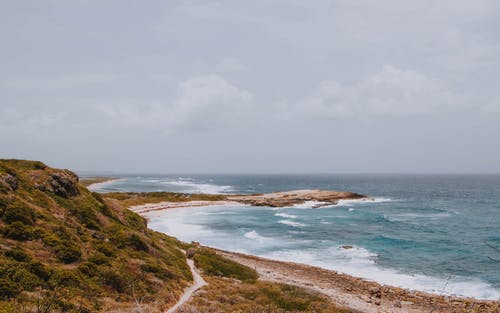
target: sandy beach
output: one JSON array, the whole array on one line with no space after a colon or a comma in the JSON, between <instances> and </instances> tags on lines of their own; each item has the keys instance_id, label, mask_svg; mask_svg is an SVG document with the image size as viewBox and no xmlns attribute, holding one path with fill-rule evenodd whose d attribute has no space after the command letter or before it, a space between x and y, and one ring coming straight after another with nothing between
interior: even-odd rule
<instances>
[{"instance_id":1,"label":"sandy beach","mask_svg":"<svg viewBox=\"0 0 500 313\"><path fill-rule=\"evenodd\" d=\"M124 179L118 178L93 178L95 179L89 178L91 179L85 179L88 181L96 180L97 182L86 185L86 188L90 190L90 191L94 191L107 185L113 182L119 181ZM82 180L82 183L86 182L84 181L86 180Z\"/></svg>"}]
</instances>

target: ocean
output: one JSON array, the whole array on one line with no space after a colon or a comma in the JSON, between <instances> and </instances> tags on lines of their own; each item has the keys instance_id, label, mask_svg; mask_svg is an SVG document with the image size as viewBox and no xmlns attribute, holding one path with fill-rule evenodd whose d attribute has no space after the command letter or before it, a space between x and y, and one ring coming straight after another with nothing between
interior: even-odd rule
<instances>
[{"instance_id":1,"label":"ocean","mask_svg":"<svg viewBox=\"0 0 500 313\"><path fill-rule=\"evenodd\" d=\"M193 193L262 193L300 189L319 189L355 192L373 197L376 201L342 201L338 205L313 209L314 203L282 208L239 206L220 206L169 210L150 216L149 228L175 236L184 241L196 241L214 247L276 259L313 265L390 285L429 292L467 296L483 299L500 299L500 175L333 175L119 175L124 179L100 185L97 192L122 191L167 191Z\"/></svg>"}]
</instances>

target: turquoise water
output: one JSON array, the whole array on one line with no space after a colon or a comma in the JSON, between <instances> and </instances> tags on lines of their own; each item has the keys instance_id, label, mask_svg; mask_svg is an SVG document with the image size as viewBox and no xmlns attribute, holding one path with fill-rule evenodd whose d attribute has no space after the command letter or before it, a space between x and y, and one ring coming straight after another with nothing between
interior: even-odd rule
<instances>
[{"instance_id":1,"label":"turquoise water","mask_svg":"<svg viewBox=\"0 0 500 313\"><path fill-rule=\"evenodd\" d=\"M162 176L123 176L123 180L102 186L98 191L156 191L163 190L184 192L235 193L255 193L299 189L347 190L375 197L373 202L345 202L335 206L313 209L311 204L280 209L248 206L213 207L171 210L150 216L149 227L174 235L185 241L193 240L222 249L244 252L277 259L311 264L392 285L438 293L453 294L489 299L500 299L500 261L500 253L494 249L500 249L500 176L378 175L220 175ZM345 250L345 244L353 247Z\"/></svg>"}]
</instances>

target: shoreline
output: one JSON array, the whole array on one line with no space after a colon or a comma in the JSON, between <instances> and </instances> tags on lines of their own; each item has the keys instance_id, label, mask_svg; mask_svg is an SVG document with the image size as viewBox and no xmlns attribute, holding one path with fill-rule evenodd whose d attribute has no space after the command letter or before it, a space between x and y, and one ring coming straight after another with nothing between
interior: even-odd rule
<instances>
[{"instance_id":1,"label":"shoreline","mask_svg":"<svg viewBox=\"0 0 500 313\"><path fill-rule=\"evenodd\" d=\"M328 296L336 303L354 310L365 312L418 312L426 311L439 312L461 312L469 307L480 308L479 312L500 312L500 299L492 300L487 300L464 296L443 294L414 290L407 288L388 285L336 271L302 263L290 262L264 258L259 256L228 251L210 247L228 258L257 270L261 279L293 285L318 291ZM150 220L152 214L157 214L167 210L182 209L216 206L248 206L249 204L228 200L220 201L202 201L168 202L153 203L133 206L128 208Z\"/></svg>"},{"instance_id":2,"label":"shoreline","mask_svg":"<svg viewBox=\"0 0 500 313\"><path fill-rule=\"evenodd\" d=\"M95 192L97 188L98 189L111 183L112 182L123 180L123 178L107 178L95 177L91 177L93 178L82 179L81 183L89 190L93 192ZM99 181L95 182L85 185L85 181L90 181L92 180L97 180Z\"/></svg>"},{"instance_id":3,"label":"shoreline","mask_svg":"<svg viewBox=\"0 0 500 313\"><path fill-rule=\"evenodd\" d=\"M251 255L212 248L222 256L252 268L258 272L260 279L278 283L293 285L319 292L327 296L336 304L349 309L364 312L392 312L396 313L413 312L500 312L500 300L481 300L469 297L462 297L436 294L420 291L416 291L398 287L386 285L330 270L318 267L300 263L280 261Z\"/></svg>"}]
</instances>

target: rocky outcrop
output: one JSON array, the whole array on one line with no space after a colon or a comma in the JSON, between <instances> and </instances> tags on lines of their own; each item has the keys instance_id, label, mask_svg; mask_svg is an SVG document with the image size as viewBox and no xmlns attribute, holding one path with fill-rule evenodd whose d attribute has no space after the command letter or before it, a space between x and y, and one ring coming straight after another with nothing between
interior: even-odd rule
<instances>
[{"instance_id":1,"label":"rocky outcrop","mask_svg":"<svg viewBox=\"0 0 500 313\"><path fill-rule=\"evenodd\" d=\"M228 196L226 200L229 200L251 205L256 206L282 207L302 204L308 201L314 201L313 207L318 207L338 204L338 200L366 199L369 200L366 196L350 192L344 192L321 190L293 190L295 191L279 192L266 194L250 195L240 195Z\"/></svg>"},{"instance_id":2,"label":"rocky outcrop","mask_svg":"<svg viewBox=\"0 0 500 313\"><path fill-rule=\"evenodd\" d=\"M0 185L9 191L14 191L19 188L19 183L17 177L13 176L15 175L7 174L3 174L5 175L0 176Z\"/></svg>"},{"instance_id":3,"label":"rocky outcrop","mask_svg":"<svg viewBox=\"0 0 500 313\"><path fill-rule=\"evenodd\" d=\"M44 192L48 192L53 193L64 198L69 198L75 196L79 194L78 185L78 176L72 172L68 170L56 170L48 173L48 177L44 175L40 175L37 173L32 173L31 176L33 179L36 188Z\"/></svg>"}]
</instances>

